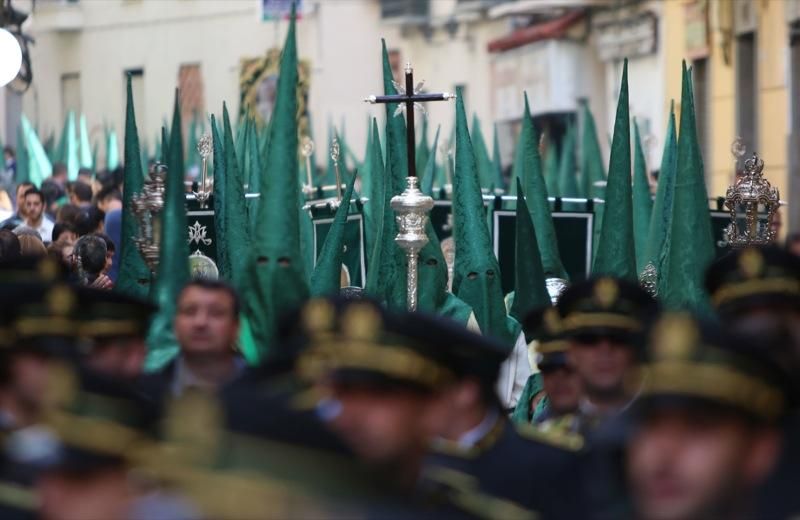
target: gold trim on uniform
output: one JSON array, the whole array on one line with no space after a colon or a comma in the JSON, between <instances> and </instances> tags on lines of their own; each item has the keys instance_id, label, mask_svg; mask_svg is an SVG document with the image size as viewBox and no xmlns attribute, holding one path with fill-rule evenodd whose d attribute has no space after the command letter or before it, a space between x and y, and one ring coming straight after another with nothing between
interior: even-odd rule
<instances>
[{"instance_id":1,"label":"gold trim on uniform","mask_svg":"<svg viewBox=\"0 0 800 520\"><path fill-rule=\"evenodd\" d=\"M721 286L712 296L712 301L715 306L719 306L732 300L760 294L775 294L800 295L800 280L793 278L779 277L777 278L751 279L743 281L729 283Z\"/></svg>"}]
</instances>

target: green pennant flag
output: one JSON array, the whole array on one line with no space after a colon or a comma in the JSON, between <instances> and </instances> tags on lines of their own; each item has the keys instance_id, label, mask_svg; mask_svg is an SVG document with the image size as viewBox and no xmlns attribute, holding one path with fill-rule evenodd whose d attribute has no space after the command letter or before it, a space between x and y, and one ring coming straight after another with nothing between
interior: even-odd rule
<instances>
[{"instance_id":1,"label":"green pennant flag","mask_svg":"<svg viewBox=\"0 0 800 520\"><path fill-rule=\"evenodd\" d=\"M633 196L633 212L634 232L637 273L641 273L647 261L647 253L646 248L649 231L653 205L653 200L651 196L647 167L637 122L634 118L634 173Z\"/></svg>"},{"instance_id":2,"label":"green pennant flag","mask_svg":"<svg viewBox=\"0 0 800 520\"><path fill-rule=\"evenodd\" d=\"M386 188L387 206L393 196L401 193L406 188L406 178L408 171L408 158L406 148L406 125L403 117L394 115L397 104L391 103L385 105L386 115L386 167L387 173ZM384 247L382 252L393 265L393 273L388 276L388 292L386 296L386 303L397 308L406 308L407 302L407 281L405 255L395 243L396 226L392 215L390 221L383 224L383 235ZM398 94L392 82L393 78L385 40L382 40L382 52L384 95L391 95ZM391 214L391 207L385 209L384 215Z\"/></svg>"},{"instance_id":3,"label":"green pennant flag","mask_svg":"<svg viewBox=\"0 0 800 520\"><path fill-rule=\"evenodd\" d=\"M355 175L348 184L341 203L337 209L332 223L321 250L311 278L311 295L315 297L338 295L341 285L341 276L345 231L355 180Z\"/></svg>"},{"instance_id":4,"label":"green pennant flag","mask_svg":"<svg viewBox=\"0 0 800 520\"><path fill-rule=\"evenodd\" d=\"M151 274L133 239L138 235L138 225L136 217L133 212L133 198L142 191L144 184L143 168L141 163L138 134L130 76L127 76L127 93L124 144L124 179L123 202L121 221L121 239L119 259L120 263L115 289L119 291L138 298L146 298L149 294L151 279Z\"/></svg>"},{"instance_id":5,"label":"green pennant flag","mask_svg":"<svg viewBox=\"0 0 800 520\"><path fill-rule=\"evenodd\" d=\"M216 256L216 261L222 278L232 282L232 275L231 260L228 254L230 250L225 224L227 219L226 214L228 207L226 203L226 184L228 180L228 174L225 157L225 147L216 122L215 116L211 114L211 123L213 151L214 176L213 191Z\"/></svg>"},{"instance_id":6,"label":"green pennant flag","mask_svg":"<svg viewBox=\"0 0 800 520\"><path fill-rule=\"evenodd\" d=\"M116 131L113 128L109 130L107 137L106 156L106 164L107 170L112 171L116 169L119 165L119 155Z\"/></svg>"},{"instance_id":7,"label":"green pennant flag","mask_svg":"<svg viewBox=\"0 0 800 520\"><path fill-rule=\"evenodd\" d=\"M51 176L52 172L52 165L49 160L39 139L26 116L22 114L21 119L21 123L25 140L28 158L28 172L29 180L39 189L43 181Z\"/></svg>"},{"instance_id":8,"label":"green pennant flag","mask_svg":"<svg viewBox=\"0 0 800 520\"><path fill-rule=\"evenodd\" d=\"M505 182L503 176L502 160L500 152L499 135L497 124L494 125L493 154L492 159L495 178L494 182L496 190L500 192L505 191Z\"/></svg>"},{"instance_id":9,"label":"green pennant flag","mask_svg":"<svg viewBox=\"0 0 800 520\"><path fill-rule=\"evenodd\" d=\"M267 163L262 171L261 198L258 208L258 224L252 234L252 255L247 268L247 289L244 295L245 308L256 344L262 349L260 358L269 353L280 318L308 298L309 290L301 249L299 212L297 206L300 196L298 178L299 166L298 155L297 89L298 77L295 18L295 7L293 3L290 23L280 63L276 98L270 128L270 149Z\"/></svg>"},{"instance_id":10,"label":"green pennant flag","mask_svg":"<svg viewBox=\"0 0 800 520\"><path fill-rule=\"evenodd\" d=\"M651 266L655 270L657 286L657 294L663 294L665 290L665 284L670 245L670 236L672 227L673 209L673 202L675 187L675 178L677 167L677 140L674 107L674 101L671 106L656 193L648 235L645 266Z\"/></svg>"},{"instance_id":11,"label":"green pennant flag","mask_svg":"<svg viewBox=\"0 0 800 520\"><path fill-rule=\"evenodd\" d=\"M678 133L677 164L674 189L673 214L680 218L673 218L670 239L670 248L665 291L662 297L666 307L672 309L690 309L702 312L708 311L709 304L703 283L704 271L713 260L715 254L702 157L697 135L691 79L684 61L683 66L680 129Z\"/></svg>"},{"instance_id":12,"label":"green pennant flag","mask_svg":"<svg viewBox=\"0 0 800 520\"><path fill-rule=\"evenodd\" d=\"M510 351L513 347L520 328L516 320L507 316L502 288L499 265L493 251L486 220L473 145L469 133L463 99L463 90L459 87L457 91L456 114L456 162L453 192L454 238L456 251L454 271L453 292L471 307L483 334L493 336L506 344Z\"/></svg>"},{"instance_id":13,"label":"green pennant flag","mask_svg":"<svg viewBox=\"0 0 800 520\"><path fill-rule=\"evenodd\" d=\"M544 161L544 176L546 184L546 188L548 196L553 197L557 197L561 196L559 192L559 151L553 136L546 133L546 143Z\"/></svg>"},{"instance_id":14,"label":"green pennant flag","mask_svg":"<svg viewBox=\"0 0 800 520\"><path fill-rule=\"evenodd\" d=\"M441 126L439 126L436 131L432 148L426 165L422 175L421 187L421 191L425 194L432 197L433 195L433 187L436 174L436 154Z\"/></svg>"},{"instance_id":15,"label":"green pennant flag","mask_svg":"<svg viewBox=\"0 0 800 520\"><path fill-rule=\"evenodd\" d=\"M548 200L548 194L544 178L542 174L538 143L538 135L531 119L527 94L525 94L524 110L520 135L517 145L513 168L515 179L522 179L529 208L534 226L537 231L537 239L545 276L547 278L560 278L569 281L569 276L561 261L555 229Z\"/></svg>"},{"instance_id":16,"label":"green pennant flag","mask_svg":"<svg viewBox=\"0 0 800 520\"><path fill-rule=\"evenodd\" d=\"M16 169L15 182L18 184L24 182L28 182L30 179L30 156L26 142L27 140L23 124L21 124L17 126L17 130L16 165Z\"/></svg>"},{"instance_id":17,"label":"green pennant flag","mask_svg":"<svg viewBox=\"0 0 800 520\"><path fill-rule=\"evenodd\" d=\"M494 185L495 179L494 166L489 156L488 150L481 128L480 122L476 114L473 117L471 137L473 143L475 156L477 164L479 179L482 190L488 190Z\"/></svg>"},{"instance_id":18,"label":"green pennant flag","mask_svg":"<svg viewBox=\"0 0 800 520\"><path fill-rule=\"evenodd\" d=\"M152 320L147 339L148 351L146 362L146 370L151 371L157 370L169 362L180 350L174 334L173 325L179 292L190 278L189 263L189 247L187 239L187 220L185 202L185 192L182 154L183 156L179 95L176 88L174 111L170 136L167 178L165 180L164 205L161 215L161 234L159 264L156 279L151 291L151 297L160 309Z\"/></svg>"},{"instance_id":19,"label":"green pennant flag","mask_svg":"<svg viewBox=\"0 0 800 520\"><path fill-rule=\"evenodd\" d=\"M575 155L575 146L576 144L575 129L573 125L569 123L562 143L561 158L559 163L558 186L558 192L560 197L578 197L580 194L578 184Z\"/></svg>"},{"instance_id":20,"label":"green pennant flag","mask_svg":"<svg viewBox=\"0 0 800 520\"><path fill-rule=\"evenodd\" d=\"M545 277L535 230L525 199L521 182L517 179L516 229L515 240L515 279L513 303L509 310L509 315L521 322L530 312L538 308L550 305L551 301L545 283Z\"/></svg>"},{"instance_id":21,"label":"green pennant flag","mask_svg":"<svg viewBox=\"0 0 800 520\"><path fill-rule=\"evenodd\" d=\"M78 171L80 167L80 162L78 152L78 143L76 137L75 113L71 110L68 115L66 129L67 133L65 137L65 157L62 159L67 167L67 177L69 181L75 181L78 177Z\"/></svg>"},{"instance_id":22,"label":"green pennant flag","mask_svg":"<svg viewBox=\"0 0 800 520\"><path fill-rule=\"evenodd\" d=\"M82 168L86 168L94 170L95 166L92 157L92 152L89 139L89 135L86 118L84 114L81 114L80 118L79 127L79 166Z\"/></svg>"},{"instance_id":23,"label":"green pennant flag","mask_svg":"<svg viewBox=\"0 0 800 520\"><path fill-rule=\"evenodd\" d=\"M593 267L593 275L606 274L633 281L637 280L635 251L634 247L631 172L630 126L628 100L627 61L625 59L612 142L603 221Z\"/></svg>"},{"instance_id":24,"label":"green pennant flag","mask_svg":"<svg viewBox=\"0 0 800 520\"><path fill-rule=\"evenodd\" d=\"M580 188L581 196L588 198L598 197L602 199L604 189L595 185L598 182L602 182L606 180L605 169L595 123L594 118L588 106L588 102L584 101L582 104L583 124L580 171L581 171L581 186Z\"/></svg>"}]
</instances>

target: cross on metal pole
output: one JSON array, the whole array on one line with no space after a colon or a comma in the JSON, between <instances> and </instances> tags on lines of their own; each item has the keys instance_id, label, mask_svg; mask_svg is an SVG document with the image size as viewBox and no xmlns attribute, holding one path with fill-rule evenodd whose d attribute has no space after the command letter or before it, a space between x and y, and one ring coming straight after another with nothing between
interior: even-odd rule
<instances>
[{"instance_id":1,"label":"cross on metal pole","mask_svg":"<svg viewBox=\"0 0 800 520\"><path fill-rule=\"evenodd\" d=\"M416 148L415 129L415 116L414 109L417 108L426 113L422 102L443 101L454 99L456 94L446 93L421 93L425 81L422 81L414 87L413 71L411 64L407 62L405 70L405 87L400 85L393 81L394 86L398 91L397 95L368 96L365 101L372 104L381 104L400 103L393 116L398 116L405 112L406 116L406 141L408 160L408 177L417 177L416 170L415 152Z\"/></svg>"},{"instance_id":2,"label":"cross on metal pole","mask_svg":"<svg viewBox=\"0 0 800 520\"><path fill-rule=\"evenodd\" d=\"M407 186L403 193L392 198L391 207L397 214L398 234L394 240L406 253L408 266L407 277L407 308L413 312L417 307L418 275L418 253L429 241L425 229L428 219L428 214L433 206L433 199L419 191L419 181L417 177L415 151L416 147L414 113L415 108L420 108L424 113L426 109L419 103L430 101L445 101L455 98L455 94L445 93L424 94L420 92L424 82L414 86L413 71L409 62L405 69L405 88L393 82L399 93L395 95L370 96L364 100L370 103L399 103L394 115L399 117L405 110L406 116L406 141L408 161Z\"/></svg>"}]
</instances>

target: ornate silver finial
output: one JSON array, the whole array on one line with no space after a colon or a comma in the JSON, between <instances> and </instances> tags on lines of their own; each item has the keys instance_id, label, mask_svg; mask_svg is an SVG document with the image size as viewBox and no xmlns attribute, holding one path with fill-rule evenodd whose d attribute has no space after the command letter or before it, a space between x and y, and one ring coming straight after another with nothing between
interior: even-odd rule
<instances>
[{"instance_id":1,"label":"ornate silver finial","mask_svg":"<svg viewBox=\"0 0 800 520\"><path fill-rule=\"evenodd\" d=\"M658 289L657 285L658 277L657 270L655 266L652 262L648 262L642 271L639 275L639 283L640 287L649 293L654 298L658 296Z\"/></svg>"},{"instance_id":2,"label":"ornate silver finial","mask_svg":"<svg viewBox=\"0 0 800 520\"><path fill-rule=\"evenodd\" d=\"M193 192L197 201L200 203L200 207L204 209L207 207L207 202L212 192L207 187L207 160L212 150L212 140L210 135L206 134L199 139L196 149L202 160L202 166L201 181L197 191Z\"/></svg>"},{"instance_id":3,"label":"ornate silver finial","mask_svg":"<svg viewBox=\"0 0 800 520\"><path fill-rule=\"evenodd\" d=\"M161 215L164 205L165 181L168 170L164 164L156 163L151 167L141 192L134 195L132 201L133 211L138 223L138 235L134 238L134 242L152 274L156 273L159 263L161 232Z\"/></svg>"},{"instance_id":4,"label":"ornate silver finial","mask_svg":"<svg viewBox=\"0 0 800 520\"><path fill-rule=\"evenodd\" d=\"M728 189L726 193L725 206L729 209L731 222L726 229L726 238L729 245L735 248L750 246L765 245L774 241L776 233L771 224L780 203L779 191L768 182L763 176L764 162L754 152L752 157L745 161L743 172Z\"/></svg>"},{"instance_id":5,"label":"ornate silver finial","mask_svg":"<svg viewBox=\"0 0 800 520\"><path fill-rule=\"evenodd\" d=\"M337 137L334 137L332 143L330 151L330 157L333 161L336 185L336 201L331 203L331 208L336 208L341 202L343 197L341 173L339 168L340 148L339 142Z\"/></svg>"},{"instance_id":6,"label":"ornate silver finial","mask_svg":"<svg viewBox=\"0 0 800 520\"><path fill-rule=\"evenodd\" d=\"M307 195L309 195L314 191L313 182L311 159L315 149L315 145L312 139L308 136L304 136L301 143L301 152L305 159L307 183L303 188L303 192Z\"/></svg>"},{"instance_id":7,"label":"ornate silver finial","mask_svg":"<svg viewBox=\"0 0 800 520\"><path fill-rule=\"evenodd\" d=\"M425 229L428 219L428 214L433 207L434 203L432 198L423 194L418 188L419 178L410 176L407 179L407 186L403 193L391 198L391 207L395 212L398 231L395 241L402 250L406 251L408 265L407 288L407 309L414 312L417 307L418 277L418 253L429 241Z\"/></svg>"},{"instance_id":8,"label":"ornate silver finial","mask_svg":"<svg viewBox=\"0 0 800 520\"><path fill-rule=\"evenodd\" d=\"M568 284L567 280L561 278L553 277L545 280L547 290L551 300L552 305L556 305L562 294L567 288Z\"/></svg>"}]
</instances>

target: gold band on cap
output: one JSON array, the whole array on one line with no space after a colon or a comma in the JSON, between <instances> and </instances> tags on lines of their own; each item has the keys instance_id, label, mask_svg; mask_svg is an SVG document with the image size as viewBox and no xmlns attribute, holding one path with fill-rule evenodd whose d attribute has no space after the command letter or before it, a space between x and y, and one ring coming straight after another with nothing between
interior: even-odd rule
<instances>
[{"instance_id":1,"label":"gold band on cap","mask_svg":"<svg viewBox=\"0 0 800 520\"><path fill-rule=\"evenodd\" d=\"M641 323L635 319L631 317L616 313L574 312L565 317L561 322L562 328L562 332L569 333L583 328L600 327L605 327L623 330L633 332L639 332L642 328Z\"/></svg>"},{"instance_id":2,"label":"gold band on cap","mask_svg":"<svg viewBox=\"0 0 800 520\"><path fill-rule=\"evenodd\" d=\"M773 294L800 295L800 280L793 278L780 277L776 278L769 278L753 279L737 282L722 285L712 296L712 301L715 306L719 306L723 304L737 299L760 294Z\"/></svg>"},{"instance_id":3,"label":"gold band on cap","mask_svg":"<svg viewBox=\"0 0 800 520\"><path fill-rule=\"evenodd\" d=\"M551 340L553 341L539 342L536 349L536 353L543 354L566 352L569 348L569 343L565 340Z\"/></svg>"},{"instance_id":4,"label":"gold band on cap","mask_svg":"<svg viewBox=\"0 0 800 520\"><path fill-rule=\"evenodd\" d=\"M434 388L454 379L454 375L448 368L433 361L412 350L398 346L349 340L347 341L324 343L312 349L301 357L298 364L298 370L303 377L314 379L325 374L338 370L348 369L372 371L389 377L417 383L430 388Z\"/></svg>"},{"instance_id":5,"label":"gold band on cap","mask_svg":"<svg viewBox=\"0 0 800 520\"><path fill-rule=\"evenodd\" d=\"M106 337L111 336L127 336L144 334L145 329L141 323L135 320L95 320L84 323L79 326L79 335L83 336L94 337L102 336Z\"/></svg>"},{"instance_id":6,"label":"gold band on cap","mask_svg":"<svg viewBox=\"0 0 800 520\"><path fill-rule=\"evenodd\" d=\"M73 336L77 331L77 324L73 321L64 317L52 316L46 317L30 317L22 318L17 321L15 326L17 333L20 337L31 337L47 335Z\"/></svg>"},{"instance_id":7,"label":"gold band on cap","mask_svg":"<svg viewBox=\"0 0 800 520\"><path fill-rule=\"evenodd\" d=\"M777 418L784 410L784 397L779 389L757 378L725 366L683 361L655 362L645 366L646 384L642 391L642 395L677 394L700 397L741 408L769 420Z\"/></svg>"}]
</instances>

